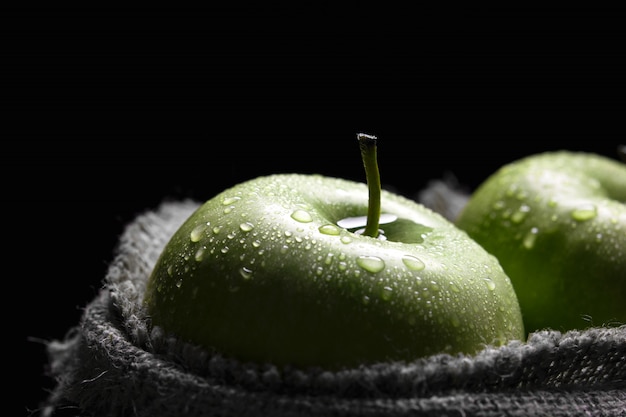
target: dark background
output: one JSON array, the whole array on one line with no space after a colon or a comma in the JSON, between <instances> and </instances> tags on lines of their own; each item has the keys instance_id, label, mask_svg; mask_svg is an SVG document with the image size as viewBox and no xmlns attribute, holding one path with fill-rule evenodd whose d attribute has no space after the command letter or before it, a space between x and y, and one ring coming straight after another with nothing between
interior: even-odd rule
<instances>
[{"instance_id":1,"label":"dark background","mask_svg":"<svg viewBox=\"0 0 626 417\"><path fill-rule=\"evenodd\" d=\"M79 320L84 306L96 295L125 224L164 200L192 198L202 202L227 187L259 175L280 172L318 173L365 181L355 134L362 132L378 135L381 177L384 186L412 198L432 180L452 173L470 191L501 165L526 155L553 149L585 150L616 158L617 144L625 143L626 85L624 51L626 10L622 8L434 8L386 9L348 2L341 6L306 3L298 6L183 8L4 8L0 18L2 39L2 177L5 220L5 312L17 337L8 336L18 364L16 379L25 382L16 406L28 414L36 409L54 383L45 376L46 359L43 341L62 338Z\"/></svg>"}]
</instances>

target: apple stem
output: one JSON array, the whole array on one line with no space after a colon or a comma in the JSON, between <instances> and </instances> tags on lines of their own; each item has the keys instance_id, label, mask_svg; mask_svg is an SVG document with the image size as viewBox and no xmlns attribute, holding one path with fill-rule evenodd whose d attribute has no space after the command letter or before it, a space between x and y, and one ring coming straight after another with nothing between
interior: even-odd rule
<instances>
[{"instance_id":1,"label":"apple stem","mask_svg":"<svg viewBox=\"0 0 626 417\"><path fill-rule=\"evenodd\" d=\"M381 212L381 186L380 177L377 160L377 137L362 133L358 133L357 138L359 142L361 154L365 170L369 195L366 227L362 234L375 238L379 235L379 224Z\"/></svg>"}]
</instances>

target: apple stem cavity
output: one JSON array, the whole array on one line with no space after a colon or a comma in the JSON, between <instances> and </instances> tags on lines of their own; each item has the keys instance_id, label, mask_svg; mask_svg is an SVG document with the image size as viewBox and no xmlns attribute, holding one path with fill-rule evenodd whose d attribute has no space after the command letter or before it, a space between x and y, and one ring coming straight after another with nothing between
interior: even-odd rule
<instances>
[{"instance_id":1,"label":"apple stem cavity","mask_svg":"<svg viewBox=\"0 0 626 417\"><path fill-rule=\"evenodd\" d=\"M363 235L375 238L377 238L379 233L379 226L381 211L381 183L377 160L377 137L375 136L362 133L358 133L357 137L359 144L366 175L366 180L369 193L367 219L366 226Z\"/></svg>"}]
</instances>

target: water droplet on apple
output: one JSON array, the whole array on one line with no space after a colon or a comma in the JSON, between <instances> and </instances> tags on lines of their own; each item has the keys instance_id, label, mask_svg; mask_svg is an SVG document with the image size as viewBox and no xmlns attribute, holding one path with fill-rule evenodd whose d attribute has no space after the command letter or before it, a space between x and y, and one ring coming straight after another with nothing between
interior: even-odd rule
<instances>
[{"instance_id":1,"label":"water droplet on apple","mask_svg":"<svg viewBox=\"0 0 626 417\"><path fill-rule=\"evenodd\" d=\"M259 240L256 240L252 242L253 247L257 248L260 247L261 243Z\"/></svg>"},{"instance_id":2,"label":"water droplet on apple","mask_svg":"<svg viewBox=\"0 0 626 417\"><path fill-rule=\"evenodd\" d=\"M291 215L292 218L297 221L303 223L307 223L313 221L312 217L309 212L306 211L301 209L296 209Z\"/></svg>"},{"instance_id":3,"label":"water droplet on apple","mask_svg":"<svg viewBox=\"0 0 626 417\"><path fill-rule=\"evenodd\" d=\"M242 267L239 272L240 272L240 275L246 280L248 280L252 278L253 272L250 268L246 267Z\"/></svg>"},{"instance_id":4,"label":"water droplet on apple","mask_svg":"<svg viewBox=\"0 0 626 417\"><path fill-rule=\"evenodd\" d=\"M449 285L451 290L455 293L460 293L460 289L459 288L454 282L450 282Z\"/></svg>"},{"instance_id":5,"label":"water droplet on apple","mask_svg":"<svg viewBox=\"0 0 626 417\"><path fill-rule=\"evenodd\" d=\"M354 217L349 217L339 220L337 223L338 226L345 229L353 229L360 228L366 226L367 222L367 216L356 216ZM388 213L382 213L379 217L379 224L387 224L395 221L399 218L396 215Z\"/></svg>"},{"instance_id":6,"label":"water droplet on apple","mask_svg":"<svg viewBox=\"0 0 626 417\"><path fill-rule=\"evenodd\" d=\"M381 298L386 301L390 300L392 296L393 292L393 290L391 287L387 286L384 286L381 292Z\"/></svg>"},{"instance_id":7,"label":"water droplet on apple","mask_svg":"<svg viewBox=\"0 0 626 417\"><path fill-rule=\"evenodd\" d=\"M251 231L254 227L254 225L253 224L249 222L245 222L245 223L240 224L240 229L245 232L247 232Z\"/></svg>"},{"instance_id":8,"label":"water droplet on apple","mask_svg":"<svg viewBox=\"0 0 626 417\"><path fill-rule=\"evenodd\" d=\"M204 254L206 250L206 247L203 246L197 250L195 254L194 259L198 262L202 261Z\"/></svg>"},{"instance_id":9,"label":"water droplet on apple","mask_svg":"<svg viewBox=\"0 0 626 417\"><path fill-rule=\"evenodd\" d=\"M175 284L177 288L180 288L182 285L182 279L178 279Z\"/></svg>"},{"instance_id":10,"label":"water droplet on apple","mask_svg":"<svg viewBox=\"0 0 626 417\"><path fill-rule=\"evenodd\" d=\"M359 256L356 260L357 265L369 272L374 273L379 272L384 269L385 265L384 261L381 258L373 256Z\"/></svg>"},{"instance_id":11,"label":"water droplet on apple","mask_svg":"<svg viewBox=\"0 0 626 417\"><path fill-rule=\"evenodd\" d=\"M241 197L237 196L234 196L230 197L226 197L222 200L222 204L225 206L231 205L232 204L241 199Z\"/></svg>"},{"instance_id":12,"label":"water droplet on apple","mask_svg":"<svg viewBox=\"0 0 626 417\"><path fill-rule=\"evenodd\" d=\"M577 221L586 221L596 217L597 213L597 207L592 204L586 204L577 208L571 212L572 218Z\"/></svg>"},{"instance_id":13,"label":"water droplet on apple","mask_svg":"<svg viewBox=\"0 0 626 417\"><path fill-rule=\"evenodd\" d=\"M330 235L339 235L340 233L340 229L336 226L331 224L327 224L327 225L320 226L318 230L323 234Z\"/></svg>"},{"instance_id":14,"label":"water droplet on apple","mask_svg":"<svg viewBox=\"0 0 626 417\"><path fill-rule=\"evenodd\" d=\"M527 215L531 208L527 205L521 205L516 212L511 215L511 221L515 223L520 223L525 219Z\"/></svg>"},{"instance_id":15,"label":"water droplet on apple","mask_svg":"<svg viewBox=\"0 0 626 417\"><path fill-rule=\"evenodd\" d=\"M289 246L285 245L283 245L282 247L281 245L280 251L283 255L284 254L289 250Z\"/></svg>"},{"instance_id":16,"label":"water droplet on apple","mask_svg":"<svg viewBox=\"0 0 626 417\"><path fill-rule=\"evenodd\" d=\"M351 229L363 227L367 224L367 216L358 216L354 217L349 217L342 219L337 222L337 225L345 229Z\"/></svg>"},{"instance_id":17,"label":"water droplet on apple","mask_svg":"<svg viewBox=\"0 0 626 417\"><path fill-rule=\"evenodd\" d=\"M231 206L226 207L223 211L224 214L229 214L235 207L231 205Z\"/></svg>"},{"instance_id":18,"label":"water droplet on apple","mask_svg":"<svg viewBox=\"0 0 626 417\"><path fill-rule=\"evenodd\" d=\"M193 242L198 242L201 238L205 230L206 230L210 223L206 223L200 224L193 228L190 234L190 240Z\"/></svg>"},{"instance_id":19,"label":"water droplet on apple","mask_svg":"<svg viewBox=\"0 0 626 417\"><path fill-rule=\"evenodd\" d=\"M483 278L488 289L492 291L494 291L496 287L496 285L494 281L489 277L484 277L486 278Z\"/></svg>"},{"instance_id":20,"label":"water droplet on apple","mask_svg":"<svg viewBox=\"0 0 626 417\"><path fill-rule=\"evenodd\" d=\"M352 239L348 236L342 236L340 239L341 242L345 244L351 243L352 241Z\"/></svg>"},{"instance_id":21,"label":"water droplet on apple","mask_svg":"<svg viewBox=\"0 0 626 417\"><path fill-rule=\"evenodd\" d=\"M505 206L506 205L504 201L500 200L497 200L493 205L493 209L496 210L502 210Z\"/></svg>"},{"instance_id":22,"label":"water droplet on apple","mask_svg":"<svg viewBox=\"0 0 626 417\"><path fill-rule=\"evenodd\" d=\"M524 237L522 243L524 248L528 249L532 249L534 247L538 233L539 231L537 227L532 227Z\"/></svg>"},{"instance_id":23,"label":"water droplet on apple","mask_svg":"<svg viewBox=\"0 0 626 417\"><path fill-rule=\"evenodd\" d=\"M212 231L214 234L218 234L221 231L222 227L223 226L215 226L212 230Z\"/></svg>"},{"instance_id":24,"label":"water droplet on apple","mask_svg":"<svg viewBox=\"0 0 626 417\"><path fill-rule=\"evenodd\" d=\"M221 253L225 254L229 251L229 247L228 246L224 246L221 250Z\"/></svg>"},{"instance_id":25,"label":"water droplet on apple","mask_svg":"<svg viewBox=\"0 0 626 417\"><path fill-rule=\"evenodd\" d=\"M418 258L410 255L404 255L402 258L402 262L403 262L405 266L411 270L418 271L422 270L426 267L425 266L424 262Z\"/></svg>"},{"instance_id":26,"label":"water droplet on apple","mask_svg":"<svg viewBox=\"0 0 626 417\"><path fill-rule=\"evenodd\" d=\"M362 299L362 301L364 305L368 305L370 302L370 297L366 295L364 295Z\"/></svg>"}]
</instances>

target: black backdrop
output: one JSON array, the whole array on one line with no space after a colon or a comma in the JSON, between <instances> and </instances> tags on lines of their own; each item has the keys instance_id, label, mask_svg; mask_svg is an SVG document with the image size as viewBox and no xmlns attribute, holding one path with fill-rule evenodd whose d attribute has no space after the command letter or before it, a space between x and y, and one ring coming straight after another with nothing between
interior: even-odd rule
<instances>
[{"instance_id":1,"label":"black backdrop","mask_svg":"<svg viewBox=\"0 0 626 417\"><path fill-rule=\"evenodd\" d=\"M613 8L431 8L399 10L367 9L358 2L349 2L340 8L329 4L255 7L221 6L210 8L94 8L90 9L12 8L3 10L3 102L2 200L6 217L5 270L7 286L4 305L16 336L8 336L21 364L15 380L26 381L16 406L27 414L35 410L53 383L44 374L46 360L42 340L60 338L80 319L81 310L97 293L123 226L144 210L154 209L162 200L192 198L202 202L225 188L258 175L279 172L318 173L363 181L364 174L356 140L357 131L379 136L379 163L384 186L412 198L432 179L451 174L470 190L503 164L529 154L554 149L588 150L616 158L617 145L624 142L626 88L623 43L625 10Z\"/></svg>"}]
</instances>

